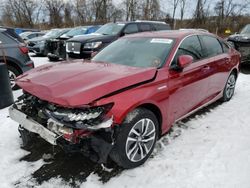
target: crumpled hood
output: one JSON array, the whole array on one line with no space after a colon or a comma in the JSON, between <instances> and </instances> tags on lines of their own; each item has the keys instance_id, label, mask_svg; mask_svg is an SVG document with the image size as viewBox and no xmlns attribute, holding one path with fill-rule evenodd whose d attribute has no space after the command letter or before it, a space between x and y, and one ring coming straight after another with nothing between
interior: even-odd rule
<instances>
[{"instance_id":1,"label":"crumpled hood","mask_svg":"<svg viewBox=\"0 0 250 188\"><path fill-rule=\"evenodd\" d=\"M121 65L106 63L77 60L74 61L48 64L31 70L18 77L17 84L25 91L43 100L49 101L49 102L69 107L75 107L90 103L104 96L112 93L116 91L139 83L153 79L157 70L156 68L146 68L132 67Z\"/></svg>"}]
</instances>

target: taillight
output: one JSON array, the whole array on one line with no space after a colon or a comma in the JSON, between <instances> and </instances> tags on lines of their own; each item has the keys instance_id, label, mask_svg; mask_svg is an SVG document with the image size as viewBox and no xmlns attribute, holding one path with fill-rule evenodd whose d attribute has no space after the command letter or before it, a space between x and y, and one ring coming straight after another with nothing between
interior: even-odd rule
<instances>
[{"instance_id":1,"label":"taillight","mask_svg":"<svg viewBox=\"0 0 250 188\"><path fill-rule=\"evenodd\" d=\"M24 54L28 54L29 50L26 46L19 46L20 51Z\"/></svg>"}]
</instances>

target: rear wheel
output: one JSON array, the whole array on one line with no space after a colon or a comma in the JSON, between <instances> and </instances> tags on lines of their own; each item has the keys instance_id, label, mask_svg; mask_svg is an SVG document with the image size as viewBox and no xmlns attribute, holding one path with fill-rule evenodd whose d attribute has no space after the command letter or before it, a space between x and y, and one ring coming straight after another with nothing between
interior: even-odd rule
<instances>
[{"instance_id":1,"label":"rear wheel","mask_svg":"<svg viewBox=\"0 0 250 188\"><path fill-rule=\"evenodd\" d=\"M225 102L230 100L233 97L235 89L236 81L236 75L233 71L229 76L224 89L223 94L222 100Z\"/></svg>"},{"instance_id":2,"label":"rear wheel","mask_svg":"<svg viewBox=\"0 0 250 188\"><path fill-rule=\"evenodd\" d=\"M121 128L116 138L116 142L114 147L110 155L111 159L117 163L120 166L124 168L134 168L138 166L143 164L149 157L154 149L155 143L158 137L158 133L159 125L156 117L152 111L142 108L138 108L127 115L126 120L122 123Z\"/></svg>"},{"instance_id":3,"label":"rear wheel","mask_svg":"<svg viewBox=\"0 0 250 188\"><path fill-rule=\"evenodd\" d=\"M8 68L8 72L11 86L12 90L16 90L20 88L17 86L15 81L18 76L20 75L19 71L15 68L11 66L6 67Z\"/></svg>"}]
</instances>

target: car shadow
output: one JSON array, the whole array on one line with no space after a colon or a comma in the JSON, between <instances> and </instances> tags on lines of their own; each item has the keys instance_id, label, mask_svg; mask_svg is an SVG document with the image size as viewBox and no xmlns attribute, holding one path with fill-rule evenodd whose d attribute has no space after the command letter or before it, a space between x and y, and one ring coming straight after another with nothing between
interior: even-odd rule
<instances>
[{"instance_id":1,"label":"car shadow","mask_svg":"<svg viewBox=\"0 0 250 188\"><path fill-rule=\"evenodd\" d=\"M116 176L122 172L122 169L114 164L112 164L112 168L108 169L100 164L95 163L90 160L79 153L75 153L69 154L65 153L61 148L57 147L53 147L42 139L37 138L32 146L26 150L30 152L29 154L21 158L20 161L34 162L38 160L42 159L46 162L41 167L32 174L32 178L39 184L41 184L53 178L60 178L66 182L68 182L71 186L76 187L78 183L85 182L88 176L93 173L99 176L99 181L104 183L108 181L113 177ZM43 157L50 155L50 159Z\"/></svg>"},{"instance_id":2,"label":"car shadow","mask_svg":"<svg viewBox=\"0 0 250 188\"><path fill-rule=\"evenodd\" d=\"M247 64L246 62L245 64L241 64L240 67L240 72L244 74L250 74L250 63Z\"/></svg>"}]
</instances>

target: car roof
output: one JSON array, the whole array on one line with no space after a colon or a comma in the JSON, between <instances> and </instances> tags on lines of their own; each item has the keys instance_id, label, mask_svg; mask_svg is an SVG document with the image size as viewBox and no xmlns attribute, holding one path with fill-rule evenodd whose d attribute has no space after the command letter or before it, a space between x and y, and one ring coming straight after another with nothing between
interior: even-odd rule
<instances>
[{"instance_id":1,"label":"car roof","mask_svg":"<svg viewBox=\"0 0 250 188\"><path fill-rule=\"evenodd\" d=\"M119 24L123 24L134 23L147 23L162 24L168 24L166 23L161 21L157 21L145 20L137 20L135 21L120 21L115 23ZM112 23L111 21L110 23Z\"/></svg>"},{"instance_id":2,"label":"car roof","mask_svg":"<svg viewBox=\"0 0 250 188\"><path fill-rule=\"evenodd\" d=\"M213 34L206 32L205 32L198 30L164 30L160 31L146 32L138 33L124 36L127 38L134 37L144 37L167 38L172 38L181 39L186 37L190 35L192 35L205 34L214 36Z\"/></svg>"}]
</instances>

